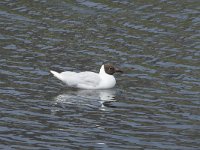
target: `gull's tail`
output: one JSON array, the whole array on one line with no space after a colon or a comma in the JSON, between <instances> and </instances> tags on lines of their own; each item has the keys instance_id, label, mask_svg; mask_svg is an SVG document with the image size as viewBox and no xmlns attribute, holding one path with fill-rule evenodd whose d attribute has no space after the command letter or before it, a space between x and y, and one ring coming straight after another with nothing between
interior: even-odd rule
<instances>
[{"instance_id":1,"label":"gull's tail","mask_svg":"<svg viewBox=\"0 0 200 150\"><path fill-rule=\"evenodd\" d=\"M62 80L62 78L61 74L55 71L50 70L50 71L54 76L60 80Z\"/></svg>"}]
</instances>

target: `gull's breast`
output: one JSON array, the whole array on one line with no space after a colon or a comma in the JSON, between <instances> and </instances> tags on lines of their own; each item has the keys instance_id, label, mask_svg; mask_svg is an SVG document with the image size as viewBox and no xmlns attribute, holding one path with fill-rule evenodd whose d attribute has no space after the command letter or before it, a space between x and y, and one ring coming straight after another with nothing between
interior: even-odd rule
<instances>
[{"instance_id":1,"label":"gull's breast","mask_svg":"<svg viewBox=\"0 0 200 150\"><path fill-rule=\"evenodd\" d=\"M106 89L113 88L115 86L116 82L115 78L113 77L115 76L109 75L103 75L99 77L101 78L101 80L98 86L99 89Z\"/></svg>"}]
</instances>

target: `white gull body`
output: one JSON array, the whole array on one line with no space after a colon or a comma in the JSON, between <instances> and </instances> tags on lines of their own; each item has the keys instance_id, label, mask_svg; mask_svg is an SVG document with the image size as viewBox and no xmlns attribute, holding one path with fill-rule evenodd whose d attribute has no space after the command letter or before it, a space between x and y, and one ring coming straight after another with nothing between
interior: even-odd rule
<instances>
[{"instance_id":1,"label":"white gull body","mask_svg":"<svg viewBox=\"0 0 200 150\"><path fill-rule=\"evenodd\" d=\"M114 76L109 74L105 72L105 68L104 65L102 65L99 73L96 73L87 71L78 73L76 72L67 71L59 73L54 71L50 71L53 75L66 84L67 84L67 86L76 88L85 89L107 89L115 87L116 81Z\"/></svg>"}]
</instances>

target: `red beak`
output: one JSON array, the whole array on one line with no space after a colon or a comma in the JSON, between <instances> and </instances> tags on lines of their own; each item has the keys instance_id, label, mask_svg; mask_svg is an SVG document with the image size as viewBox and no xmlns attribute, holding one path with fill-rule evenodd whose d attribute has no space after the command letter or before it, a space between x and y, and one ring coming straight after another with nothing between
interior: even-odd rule
<instances>
[{"instance_id":1,"label":"red beak","mask_svg":"<svg viewBox=\"0 0 200 150\"><path fill-rule=\"evenodd\" d=\"M123 73L123 71L117 68L115 68L115 72L122 73Z\"/></svg>"}]
</instances>

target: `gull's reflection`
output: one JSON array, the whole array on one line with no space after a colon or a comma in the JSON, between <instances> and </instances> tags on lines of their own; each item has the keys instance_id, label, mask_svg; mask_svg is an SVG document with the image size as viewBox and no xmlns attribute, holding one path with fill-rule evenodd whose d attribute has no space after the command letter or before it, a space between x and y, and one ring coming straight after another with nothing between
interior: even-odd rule
<instances>
[{"instance_id":1,"label":"gull's reflection","mask_svg":"<svg viewBox=\"0 0 200 150\"><path fill-rule=\"evenodd\" d=\"M68 91L55 97L55 102L58 103L65 103L70 104L83 105L91 107L98 107L102 110L106 110L107 108L112 107L112 102L115 101L115 97L116 91L112 89L113 90L84 90Z\"/></svg>"}]
</instances>

